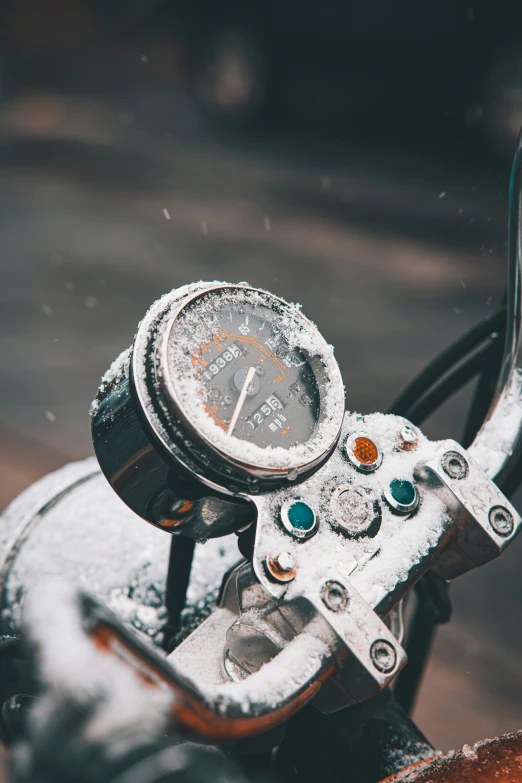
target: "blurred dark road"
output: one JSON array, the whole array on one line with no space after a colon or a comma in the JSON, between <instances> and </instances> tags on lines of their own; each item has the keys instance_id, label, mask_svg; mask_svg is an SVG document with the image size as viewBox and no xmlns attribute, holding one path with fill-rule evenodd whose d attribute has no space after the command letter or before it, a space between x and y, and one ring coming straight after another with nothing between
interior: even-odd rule
<instances>
[{"instance_id":1,"label":"blurred dark road","mask_svg":"<svg viewBox=\"0 0 522 783\"><path fill-rule=\"evenodd\" d=\"M158 94L127 98L127 105L41 93L6 103L0 111L0 229L2 240L2 282L0 297L0 505L7 503L21 488L54 467L91 453L88 408L102 374L119 352L131 343L136 325L154 299L175 286L198 279L246 280L301 304L335 348L345 381L348 408L364 412L386 409L405 383L434 355L499 304L505 281L507 169L487 160L440 156L438 150L405 144L334 140L325 134L294 142L290 129L260 139L219 140L202 131L182 106L165 109L167 96ZM522 624L516 622L522 603L518 575L522 546L516 544L500 562L464 577L455 586L455 618L441 634L417 712L421 727L441 749L522 727ZM425 427L431 437L459 436L466 395Z\"/></svg>"}]
</instances>

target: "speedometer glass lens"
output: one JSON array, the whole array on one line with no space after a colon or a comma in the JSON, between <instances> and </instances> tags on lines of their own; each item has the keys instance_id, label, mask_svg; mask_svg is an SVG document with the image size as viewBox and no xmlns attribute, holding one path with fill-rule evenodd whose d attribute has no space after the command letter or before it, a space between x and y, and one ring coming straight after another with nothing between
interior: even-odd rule
<instances>
[{"instance_id":1,"label":"speedometer glass lens","mask_svg":"<svg viewBox=\"0 0 522 783\"><path fill-rule=\"evenodd\" d=\"M210 441L222 446L231 437L262 449L304 445L313 439L324 416L322 401L326 391L327 377L324 364L310 345L310 335L306 333L306 326L318 334L298 309L261 291L239 288L214 290L199 296L184 307L172 323L166 342L166 358L171 392L184 414Z\"/></svg>"}]
</instances>

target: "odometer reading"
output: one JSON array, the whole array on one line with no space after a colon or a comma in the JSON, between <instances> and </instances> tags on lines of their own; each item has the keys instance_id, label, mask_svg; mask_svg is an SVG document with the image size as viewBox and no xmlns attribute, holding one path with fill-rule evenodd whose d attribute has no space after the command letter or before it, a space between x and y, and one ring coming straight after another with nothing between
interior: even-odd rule
<instances>
[{"instance_id":1,"label":"odometer reading","mask_svg":"<svg viewBox=\"0 0 522 783\"><path fill-rule=\"evenodd\" d=\"M202 379L206 382L211 381L216 376L229 364L242 355L241 351L237 344L233 343L228 346L227 350L223 351L221 355L217 357L215 361L208 365L201 375Z\"/></svg>"},{"instance_id":2,"label":"odometer reading","mask_svg":"<svg viewBox=\"0 0 522 783\"><path fill-rule=\"evenodd\" d=\"M261 424L276 411L282 411L286 404L274 393L263 402L247 419L247 423L251 425L253 429L257 428ZM274 432L277 428L276 424L272 422L271 428Z\"/></svg>"}]
</instances>

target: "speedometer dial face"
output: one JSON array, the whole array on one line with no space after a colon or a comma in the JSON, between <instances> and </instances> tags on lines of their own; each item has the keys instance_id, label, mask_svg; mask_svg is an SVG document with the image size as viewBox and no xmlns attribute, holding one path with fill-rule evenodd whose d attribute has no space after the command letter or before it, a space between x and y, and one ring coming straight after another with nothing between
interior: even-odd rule
<instances>
[{"instance_id":1,"label":"speedometer dial face","mask_svg":"<svg viewBox=\"0 0 522 783\"><path fill-rule=\"evenodd\" d=\"M187 419L209 441L222 450L229 451L239 441L254 448L259 458L259 450L290 450L294 447L304 447L316 439L321 423L328 417L325 405L329 381L328 370L314 342L324 342L313 326L297 309L263 292L240 287L210 291L199 296L185 306L173 321L166 339L165 356L171 393ZM238 455L248 463L248 450L244 448Z\"/></svg>"},{"instance_id":2,"label":"speedometer dial face","mask_svg":"<svg viewBox=\"0 0 522 783\"><path fill-rule=\"evenodd\" d=\"M319 392L313 370L303 351L290 348L284 336L280 319L267 308L246 304L241 311L230 309L216 311L212 318L212 339L201 344L193 356L195 372L200 379L206 402L207 412L224 431L230 432L233 423L233 434L239 439L253 442L260 446L291 445L307 441L315 429L319 415Z\"/></svg>"}]
</instances>

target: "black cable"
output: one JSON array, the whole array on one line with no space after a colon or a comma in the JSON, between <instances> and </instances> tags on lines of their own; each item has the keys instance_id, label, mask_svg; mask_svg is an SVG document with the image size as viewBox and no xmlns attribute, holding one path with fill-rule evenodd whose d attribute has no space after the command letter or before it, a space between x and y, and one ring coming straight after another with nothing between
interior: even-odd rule
<instances>
[{"instance_id":1,"label":"black cable","mask_svg":"<svg viewBox=\"0 0 522 783\"><path fill-rule=\"evenodd\" d=\"M484 421L488 412L497 387L498 378L501 369L504 349L503 340L500 335L496 339L492 337L496 344L496 349L493 353L491 359L486 365L478 380L471 402L467 418L462 437L460 442L466 449L471 445Z\"/></svg>"},{"instance_id":2,"label":"black cable","mask_svg":"<svg viewBox=\"0 0 522 783\"><path fill-rule=\"evenodd\" d=\"M172 638L179 630L180 626L181 614L184 609L194 553L195 543L192 539L181 536L172 536L169 559L166 589L166 604L168 619L164 631L164 648L170 651L170 645Z\"/></svg>"},{"instance_id":3,"label":"black cable","mask_svg":"<svg viewBox=\"0 0 522 783\"><path fill-rule=\"evenodd\" d=\"M408 417L411 422L418 425L422 424L438 407L467 383L484 368L491 359L497 345L489 343L478 350L465 362L459 366L443 379L427 394L422 397L417 404L412 406L408 413Z\"/></svg>"},{"instance_id":4,"label":"black cable","mask_svg":"<svg viewBox=\"0 0 522 783\"><path fill-rule=\"evenodd\" d=\"M506 308L503 307L490 317L486 318L466 333L425 367L421 372L403 391L396 399L387 412L397 415L411 417L409 412L411 407L416 405L418 401L430 388L436 382L456 364L461 361L468 353L476 348L493 333L504 330L506 318Z\"/></svg>"},{"instance_id":5,"label":"black cable","mask_svg":"<svg viewBox=\"0 0 522 783\"><path fill-rule=\"evenodd\" d=\"M447 623L451 616L452 607L449 592L449 583L429 571L415 584L416 602L407 637L405 647L408 657L408 665L400 672L394 687L394 694L397 701L407 714L411 714L413 710L422 678L430 653L437 625Z\"/></svg>"}]
</instances>

